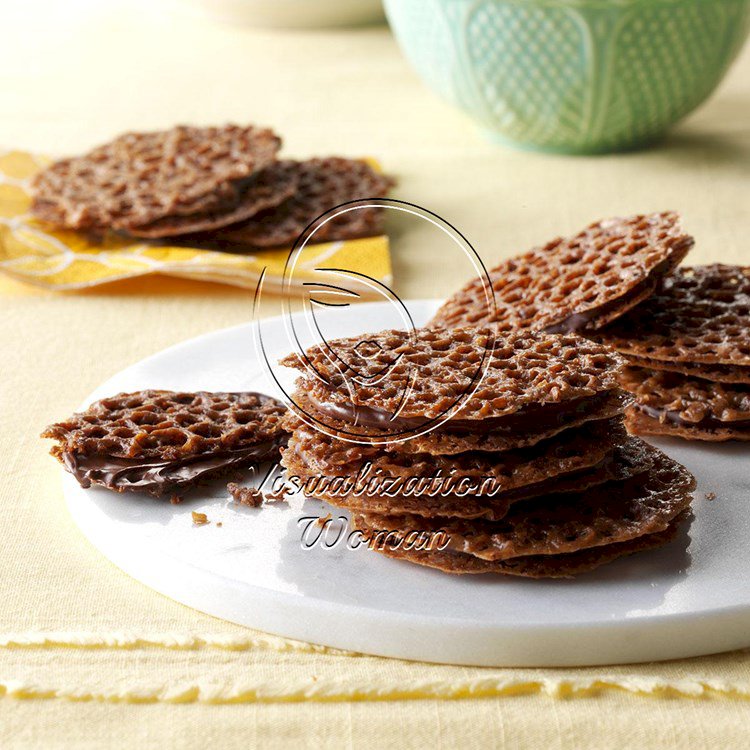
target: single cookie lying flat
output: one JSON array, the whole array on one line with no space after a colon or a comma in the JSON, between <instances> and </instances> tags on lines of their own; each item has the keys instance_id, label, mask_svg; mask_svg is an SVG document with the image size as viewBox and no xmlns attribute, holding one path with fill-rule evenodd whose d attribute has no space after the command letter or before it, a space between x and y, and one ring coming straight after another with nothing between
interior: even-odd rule
<instances>
[{"instance_id":1,"label":"single cookie lying flat","mask_svg":"<svg viewBox=\"0 0 750 750\"><path fill-rule=\"evenodd\" d=\"M127 490L147 492L156 496L192 487L202 480L222 475L233 469L239 469L277 458L287 436L279 424L286 408L276 399L257 393L196 392L192 393L148 390L134 393L125 393L95 402L87 410L46 428L41 436L59 441L50 451L85 489L94 483L119 492Z\"/></svg>"},{"instance_id":2,"label":"single cookie lying flat","mask_svg":"<svg viewBox=\"0 0 750 750\"><path fill-rule=\"evenodd\" d=\"M234 184L271 165L282 142L270 129L227 125L222 127L198 127L180 126L164 131L141 133L126 133L82 156L59 160L40 172L34 179L32 211L38 218L72 229L114 229L130 231L163 218L214 211L236 203L237 193Z\"/></svg>"},{"instance_id":3,"label":"single cookie lying flat","mask_svg":"<svg viewBox=\"0 0 750 750\"><path fill-rule=\"evenodd\" d=\"M623 360L606 347L571 334L562 335L523 331L497 337L492 329L434 329L390 330L359 337L332 340L281 360L282 365L299 369L308 376L301 390L306 393L310 410L297 403L295 409L301 419L313 419L333 432L340 432L342 423L349 425L349 434L375 444L413 436L439 427L461 436L505 432L505 437L519 446L528 434L544 436L576 423L603 406L600 401L622 393L617 376ZM373 428L382 436L373 440Z\"/></svg>"},{"instance_id":4,"label":"single cookie lying flat","mask_svg":"<svg viewBox=\"0 0 750 750\"><path fill-rule=\"evenodd\" d=\"M651 369L669 370L721 382L750 383L750 268L715 264L707 266L679 268L654 295L608 327L598 332L596 338L626 355L633 364Z\"/></svg>"},{"instance_id":5,"label":"single cookie lying flat","mask_svg":"<svg viewBox=\"0 0 750 750\"><path fill-rule=\"evenodd\" d=\"M636 403L627 410L627 424L631 431L640 434L660 434L707 441L750 440L750 386L738 384L718 383L673 372L650 370L630 366L622 372L622 384L636 396Z\"/></svg>"},{"instance_id":6,"label":"single cookie lying flat","mask_svg":"<svg viewBox=\"0 0 750 750\"><path fill-rule=\"evenodd\" d=\"M675 268L693 245L693 239L683 231L677 213L665 212L599 221L572 237L554 240L523 255L506 260L489 272L496 307L488 305L484 277L474 279L445 303L437 312L429 325L456 327L492 323L502 330L525 328L552 331L593 331L618 317L653 293L659 280Z\"/></svg>"},{"instance_id":7,"label":"single cookie lying flat","mask_svg":"<svg viewBox=\"0 0 750 750\"><path fill-rule=\"evenodd\" d=\"M376 171L364 161L334 157L284 162L285 166L297 179L297 188L294 195L273 209L255 215L247 221L218 230L210 234L210 241L226 242L249 247L275 247L292 245L311 223L327 211L345 202L384 197L394 183L392 179ZM360 207L342 214L319 226L311 237L311 242L324 242L378 235L383 232L383 212L381 207Z\"/></svg>"}]
</instances>

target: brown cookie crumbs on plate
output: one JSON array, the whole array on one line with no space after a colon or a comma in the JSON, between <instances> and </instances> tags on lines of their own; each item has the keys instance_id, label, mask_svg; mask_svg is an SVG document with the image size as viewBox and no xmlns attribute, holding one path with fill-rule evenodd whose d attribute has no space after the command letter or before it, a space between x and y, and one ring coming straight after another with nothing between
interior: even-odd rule
<instances>
[{"instance_id":1,"label":"brown cookie crumbs on plate","mask_svg":"<svg viewBox=\"0 0 750 750\"><path fill-rule=\"evenodd\" d=\"M506 260L489 272L496 308L486 305L486 279L481 277L473 280L446 302L431 320L430 325L449 327L494 324L501 330L524 328L553 331L589 331L597 329L618 317L653 293L659 280L675 268L693 245L693 239L682 230L678 215L674 211L605 220L593 224L572 237L556 239L523 255Z\"/></svg>"},{"instance_id":2,"label":"brown cookie crumbs on plate","mask_svg":"<svg viewBox=\"0 0 750 750\"><path fill-rule=\"evenodd\" d=\"M263 502L264 497L261 491L254 487L243 486L236 483L232 482L227 484L227 489L234 501L240 504L252 507L260 507Z\"/></svg>"},{"instance_id":3,"label":"brown cookie crumbs on plate","mask_svg":"<svg viewBox=\"0 0 750 750\"><path fill-rule=\"evenodd\" d=\"M200 526L209 524L210 522L206 514L201 512L192 511L191 514L193 525Z\"/></svg>"},{"instance_id":4,"label":"brown cookie crumbs on plate","mask_svg":"<svg viewBox=\"0 0 750 750\"><path fill-rule=\"evenodd\" d=\"M287 437L280 424L286 407L275 399L258 393L182 392L147 390L103 399L65 421L48 426L41 436L58 441L51 452L85 489L94 483L119 492L127 490L147 492L155 496L185 490L205 480L276 458Z\"/></svg>"},{"instance_id":5,"label":"brown cookie crumbs on plate","mask_svg":"<svg viewBox=\"0 0 750 750\"><path fill-rule=\"evenodd\" d=\"M266 502L272 503L281 502L287 502L289 494L284 488L273 491L265 493L265 498Z\"/></svg>"},{"instance_id":6,"label":"brown cookie crumbs on plate","mask_svg":"<svg viewBox=\"0 0 750 750\"><path fill-rule=\"evenodd\" d=\"M295 194L274 208L255 215L247 221L211 232L210 240L252 247L276 247L292 245L309 225L325 212L345 202L384 197L394 184L392 179L376 171L365 161L335 157L310 159L306 161L285 161L285 167L296 177L298 184ZM383 210L379 207L366 207L346 212L318 227L311 239L312 242L324 242L379 235L383 233Z\"/></svg>"},{"instance_id":7,"label":"brown cookie crumbs on plate","mask_svg":"<svg viewBox=\"0 0 750 750\"><path fill-rule=\"evenodd\" d=\"M268 166L274 161L282 141L271 130L250 126L225 125L221 127L201 127L179 126L164 131L124 134L84 155L55 161L34 178L32 211L37 218L73 229L111 228L125 231L154 222L164 217L194 214L213 210L237 200L234 182L245 179Z\"/></svg>"}]
</instances>

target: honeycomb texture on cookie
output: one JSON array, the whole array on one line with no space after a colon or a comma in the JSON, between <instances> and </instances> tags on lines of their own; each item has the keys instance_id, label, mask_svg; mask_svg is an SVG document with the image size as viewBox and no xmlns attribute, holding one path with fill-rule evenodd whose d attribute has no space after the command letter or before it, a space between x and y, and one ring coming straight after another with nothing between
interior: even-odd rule
<instances>
[{"instance_id":1,"label":"honeycomb texture on cookie","mask_svg":"<svg viewBox=\"0 0 750 750\"><path fill-rule=\"evenodd\" d=\"M656 362L662 361L673 367L683 365L725 365L743 367L750 367L750 268L715 264L709 266L681 268L677 270L654 295L608 327L597 333L597 339L634 358Z\"/></svg>"},{"instance_id":2,"label":"honeycomb texture on cookie","mask_svg":"<svg viewBox=\"0 0 750 750\"><path fill-rule=\"evenodd\" d=\"M211 210L236 200L235 181L244 179L272 163L282 142L271 130L250 126L225 125L220 127L177 126L166 131L126 133L84 155L56 161L37 175L33 184L34 199L31 210L38 218L73 229L111 228L128 230L170 216L191 214Z\"/></svg>"},{"instance_id":3,"label":"honeycomb texture on cookie","mask_svg":"<svg viewBox=\"0 0 750 750\"><path fill-rule=\"evenodd\" d=\"M615 486L605 485L596 486L577 495L532 500L514 505L501 521L466 520L453 518L428 518L409 516L365 514L368 524L382 529L405 530L444 531L448 537L448 545L452 550L488 560L501 560L530 555L553 555L569 553L592 547L603 546L666 530L674 518L689 507L696 481L686 469L653 447L654 461L650 471L627 480Z\"/></svg>"},{"instance_id":4,"label":"honeycomb texture on cookie","mask_svg":"<svg viewBox=\"0 0 750 750\"><path fill-rule=\"evenodd\" d=\"M714 382L667 371L652 371L634 367L627 367L622 374L623 385L635 395L639 405L649 407L663 413L672 413L684 422L697 424L706 419L721 420L727 427L732 428L732 422L750 420L750 386Z\"/></svg>"},{"instance_id":5,"label":"honeycomb texture on cookie","mask_svg":"<svg viewBox=\"0 0 750 750\"><path fill-rule=\"evenodd\" d=\"M392 179L376 171L365 161L334 157L285 162L297 181L295 194L274 208L255 215L249 220L216 232L212 236L217 239L255 247L273 247L293 244L309 225L325 212L345 202L384 197L394 183ZM383 208L369 206L347 211L316 227L312 242L322 242L373 236L383 232Z\"/></svg>"},{"instance_id":6,"label":"honeycomb texture on cookie","mask_svg":"<svg viewBox=\"0 0 750 750\"><path fill-rule=\"evenodd\" d=\"M680 516L664 531L638 537L632 540L586 549L576 552L553 555L532 555L502 560L487 560L467 554L435 549L420 549L415 545L409 546L403 543L410 541L406 537L395 535L399 544L375 546L376 551L390 557L430 567L454 574L479 574L490 573L535 578L570 578L595 569L620 557L664 546L675 539L682 524L690 522L690 514L686 512ZM366 539L375 537L382 530L369 526L368 518L357 514L353 520L356 528L362 531Z\"/></svg>"},{"instance_id":7,"label":"honeycomb texture on cookie","mask_svg":"<svg viewBox=\"0 0 750 750\"><path fill-rule=\"evenodd\" d=\"M396 432L342 421L318 412L304 390L298 390L293 393L291 406L284 418L284 427L289 433L306 424L333 437L371 446L378 446L385 451L401 453L427 453L445 455L452 455L469 451L497 452L530 446L553 437L566 430L576 428L587 423L619 416L633 401L633 396L624 392L608 392L586 399L584 404L575 403L577 408L572 408L541 426L530 422L520 427L516 425L497 427L489 431L453 430L451 420L429 431L421 428ZM305 383L306 388L313 389Z\"/></svg>"},{"instance_id":8,"label":"honeycomb texture on cookie","mask_svg":"<svg viewBox=\"0 0 750 750\"><path fill-rule=\"evenodd\" d=\"M439 418L447 414L465 420L479 420L513 414L526 407L548 405L592 396L605 391L618 390L617 374L623 363L622 359L607 347L572 334L552 334L524 331L498 336L489 328L440 329L425 328L412 331L394 330L335 340L309 348L303 358L295 354L286 356L280 364L298 369L324 381L343 402L368 407L401 417Z\"/></svg>"},{"instance_id":9,"label":"honeycomb texture on cookie","mask_svg":"<svg viewBox=\"0 0 750 750\"><path fill-rule=\"evenodd\" d=\"M495 494L596 465L612 453L617 445L626 439L621 419L586 424L566 436L542 442L530 448L495 453L469 452L451 456L424 454L391 453L354 443L343 442L317 432L299 428L291 436L281 462L288 472L303 478L318 476L323 478L346 477L357 478L369 464L367 477L436 480L425 483L419 494L434 492L453 495L454 479L472 478L473 494ZM371 487L375 494L380 494L381 486L377 484Z\"/></svg>"},{"instance_id":10,"label":"honeycomb texture on cookie","mask_svg":"<svg viewBox=\"0 0 750 750\"><path fill-rule=\"evenodd\" d=\"M484 304L486 279L481 277L475 279L444 303L429 324L450 327L494 324L502 331L527 328L540 330L562 326L570 330L594 330L626 311L651 293L660 277L674 269L693 245L693 239L685 233L675 211L613 219L596 222L572 237L556 239L523 255L506 260L489 272L496 307L492 309Z\"/></svg>"},{"instance_id":11,"label":"honeycomb texture on cookie","mask_svg":"<svg viewBox=\"0 0 750 750\"><path fill-rule=\"evenodd\" d=\"M320 498L334 505L358 512L392 515L404 514L429 517L444 517L469 519L482 518L495 521L503 518L513 504L523 500L570 493L579 493L592 487L609 482L620 482L648 470L653 462L653 454L648 445L638 438L630 437L617 445L613 453L594 466L550 477L494 496L462 495L397 495L393 496L322 493Z\"/></svg>"},{"instance_id":12,"label":"honeycomb texture on cookie","mask_svg":"<svg viewBox=\"0 0 750 750\"><path fill-rule=\"evenodd\" d=\"M236 196L234 202L228 205L220 205L214 209L186 215L165 216L150 223L131 228L129 232L132 236L148 238L159 238L204 232L226 226L246 219L264 210L275 207L295 193L298 183L298 179L289 162L281 161L272 164L235 187Z\"/></svg>"},{"instance_id":13,"label":"honeycomb texture on cookie","mask_svg":"<svg viewBox=\"0 0 750 750\"><path fill-rule=\"evenodd\" d=\"M750 385L750 366L738 365L713 364L694 363L655 359L627 354L623 354L629 365L643 369L669 371L706 380L722 383L733 383Z\"/></svg>"},{"instance_id":14,"label":"honeycomb texture on cookie","mask_svg":"<svg viewBox=\"0 0 750 750\"><path fill-rule=\"evenodd\" d=\"M174 461L186 458L240 450L269 442L277 443L286 436L281 427L281 419L286 409L282 403L270 397L255 393L195 392L191 393L153 390L125 393L95 402L85 411L75 414L70 419L48 426L41 436L59 441L58 450L85 456L104 456L133 459L161 459Z\"/></svg>"}]
</instances>

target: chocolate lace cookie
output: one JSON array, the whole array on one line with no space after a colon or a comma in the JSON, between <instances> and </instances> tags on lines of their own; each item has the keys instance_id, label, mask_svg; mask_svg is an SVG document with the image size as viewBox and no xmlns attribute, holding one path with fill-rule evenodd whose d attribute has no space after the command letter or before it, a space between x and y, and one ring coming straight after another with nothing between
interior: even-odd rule
<instances>
[{"instance_id":1,"label":"chocolate lace cookie","mask_svg":"<svg viewBox=\"0 0 750 750\"><path fill-rule=\"evenodd\" d=\"M530 448L494 453L470 452L450 456L392 453L374 450L367 446L339 441L322 434L304 429L295 430L280 461L290 476L298 477L305 485L309 496L324 499L334 504L344 503L352 495L368 496L399 495L446 497L459 492L466 495L491 497L598 465L626 438L620 420L606 420L598 423L590 423L560 438L537 444Z\"/></svg>"},{"instance_id":2,"label":"chocolate lace cookie","mask_svg":"<svg viewBox=\"0 0 750 750\"><path fill-rule=\"evenodd\" d=\"M654 450L640 439L631 437L615 441L616 448L600 462L590 467L545 479L493 496L462 495L432 496L427 494L386 496L373 494L323 496L330 503L357 513L366 513L468 519L484 519L497 522L505 517L512 505L520 501L552 495L557 496L569 494L573 496L590 488L613 482L620 482L648 471L653 464Z\"/></svg>"},{"instance_id":3,"label":"chocolate lace cookie","mask_svg":"<svg viewBox=\"0 0 750 750\"><path fill-rule=\"evenodd\" d=\"M32 211L38 218L72 229L113 229L130 231L168 217L202 214L233 206L237 203L236 183L269 166L275 159L282 140L267 128L227 126L205 128L180 126L164 131L144 133L126 133L82 156L59 160L40 172L34 180Z\"/></svg>"},{"instance_id":4,"label":"chocolate lace cookie","mask_svg":"<svg viewBox=\"0 0 750 750\"><path fill-rule=\"evenodd\" d=\"M654 295L611 325L597 333L597 339L622 352L634 364L652 369L669 370L717 381L750 383L750 268L714 264L710 266L679 268Z\"/></svg>"},{"instance_id":5,"label":"chocolate lace cookie","mask_svg":"<svg viewBox=\"0 0 750 750\"><path fill-rule=\"evenodd\" d=\"M234 188L235 196L233 201L206 211L187 215L166 216L150 223L131 228L129 234L136 237L151 238L177 237L218 228L244 220L264 210L275 207L294 194L298 184L298 178L287 162L276 162L248 179L237 183Z\"/></svg>"},{"instance_id":6,"label":"chocolate lace cookie","mask_svg":"<svg viewBox=\"0 0 750 750\"><path fill-rule=\"evenodd\" d=\"M629 366L622 374L622 384L636 396L636 403L627 411L627 422L630 430L639 434L661 434L709 441L750 440L750 386L715 382L667 371L654 371Z\"/></svg>"},{"instance_id":7,"label":"chocolate lace cookie","mask_svg":"<svg viewBox=\"0 0 750 750\"><path fill-rule=\"evenodd\" d=\"M641 536L665 531L676 517L689 507L696 481L687 470L655 449L653 467L647 472L617 484L597 486L576 495L533 499L514 505L501 521L468 520L453 518L428 518L405 515L365 514L368 527L392 531L414 530L435 533L442 530L447 536L447 549L491 561L504 560L531 555L558 555L627 541Z\"/></svg>"},{"instance_id":8,"label":"chocolate lace cookie","mask_svg":"<svg viewBox=\"0 0 750 750\"><path fill-rule=\"evenodd\" d=\"M486 560L467 554L453 552L449 550L427 549L404 545L405 540L397 535L394 541L402 543L378 547L378 551L386 556L433 568L454 574L480 574L489 573L534 578L571 578L593 570L618 558L661 547L673 541L677 536L681 526L691 520L688 512L679 517L664 531L639 537L629 541L585 549L577 552L553 555L532 555L504 560ZM368 538L378 534L378 529L369 527L366 518L355 515L354 524Z\"/></svg>"},{"instance_id":9,"label":"chocolate lace cookie","mask_svg":"<svg viewBox=\"0 0 750 750\"><path fill-rule=\"evenodd\" d=\"M211 233L210 240L252 247L275 247L292 245L311 223L328 210L346 202L384 197L395 183L392 179L376 171L367 162L337 157L311 159L306 161L287 161L284 166L294 175L298 187L293 195L275 208L255 215L247 221ZM346 212L319 226L312 237L311 242L323 242L379 235L383 233L383 210L378 207L366 207Z\"/></svg>"},{"instance_id":10,"label":"chocolate lace cookie","mask_svg":"<svg viewBox=\"0 0 750 750\"><path fill-rule=\"evenodd\" d=\"M451 420L436 428L425 432L406 431L375 427L356 421L352 423L335 419L325 407L319 411L321 401L310 398L320 384L303 380L300 386L293 394L292 399L299 413L290 410L284 419L286 429L290 432L305 424L342 440L355 440L363 445L377 446L385 451L405 453L429 453L439 455L452 455L469 451L497 452L530 446L587 423L611 418L622 414L627 406L633 402L633 397L622 391L607 391L588 398L575 399L561 404L539 409L531 408L522 410L516 415L501 419L474 420L469 427L457 425Z\"/></svg>"},{"instance_id":11,"label":"chocolate lace cookie","mask_svg":"<svg viewBox=\"0 0 750 750\"><path fill-rule=\"evenodd\" d=\"M206 479L222 475L233 469L245 468L277 457L287 435L280 426L285 407L275 399L258 393L182 392L148 390L134 393L125 393L95 402L87 410L46 428L41 436L58 441L51 452L85 489L94 483L119 492L127 490L141 491L156 495L187 489Z\"/></svg>"},{"instance_id":12,"label":"chocolate lace cookie","mask_svg":"<svg viewBox=\"0 0 750 750\"><path fill-rule=\"evenodd\" d=\"M620 391L616 376L624 361L606 347L571 334L561 335L524 331L496 337L492 329L445 329L390 330L327 342L325 346L313 346L302 355L288 355L279 364L307 373L311 399L317 395L315 411L338 421L376 427L394 434L420 431L432 421L450 417L451 429L481 432L500 426L501 421L530 422L550 407L560 405L574 406L576 402L605 392ZM312 385L315 379L323 383L324 391Z\"/></svg>"},{"instance_id":13,"label":"chocolate lace cookie","mask_svg":"<svg viewBox=\"0 0 750 750\"><path fill-rule=\"evenodd\" d=\"M659 280L675 268L693 245L693 239L683 231L677 213L665 212L599 221L572 237L554 240L523 255L506 260L489 272L495 306L487 306L484 278L474 279L445 303L431 321L429 325L455 327L494 324L502 331L525 328L562 332L595 330L618 317L653 293Z\"/></svg>"}]
</instances>

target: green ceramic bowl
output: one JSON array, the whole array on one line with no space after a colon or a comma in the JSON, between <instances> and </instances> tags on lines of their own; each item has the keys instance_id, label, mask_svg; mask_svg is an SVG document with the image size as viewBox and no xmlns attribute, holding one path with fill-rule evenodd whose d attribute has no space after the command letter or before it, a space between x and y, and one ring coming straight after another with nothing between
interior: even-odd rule
<instances>
[{"instance_id":1,"label":"green ceramic bowl","mask_svg":"<svg viewBox=\"0 0 750 750\"><path fill-rule=\"evenodd\" d=\"M713 91L742 46L750 26L750 0L384 0L389 22L407 58L430 87L472 116L496 138L522 146L551 151L588 153L626 149L648 143L698 106Z\"/></svg>"}]
</instances>

